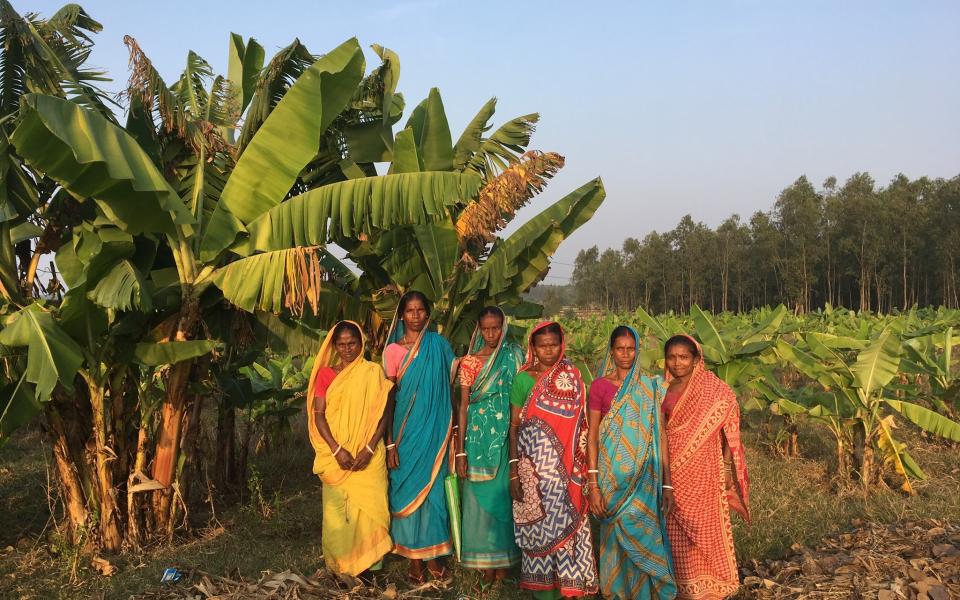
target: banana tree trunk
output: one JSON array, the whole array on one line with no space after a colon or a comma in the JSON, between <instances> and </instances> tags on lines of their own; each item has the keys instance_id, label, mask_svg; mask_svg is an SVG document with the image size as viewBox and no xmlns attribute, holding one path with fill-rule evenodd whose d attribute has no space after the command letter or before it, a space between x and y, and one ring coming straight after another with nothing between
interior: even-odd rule
<instances>
[{"instance_id":1,"label":"banana tree trunk","mask_svg":"<svg viewBox=\"0 0 960 600\"><path fill-rule=\"evenodd\" d=\"M129 473L127 485L127 515L128 519L127 536L128 541L132 547L139 548L143 541L142 516L142 508L144 503L143 494L135 494L134 486L142 479L147 460L148 432L142 423L138 429L137 443L133 469Z\"/></svg>"},{"instance_id":2,"label":"banana tree trunk","mask_svg":"<svg viewBox=\"0 0 960 600\"><path fill-rule=\"evenodd\" d=\"M171 487L178 459L181 439L183 418L187 407L186 388L192 368L192 359L175 364L171 368L161 412L161 419L154 456L152 478L165 487L154 496L154 527L157 532L168 532L171 528L170 510L173 491ZM186 341L192 338L198 322L199 313L198 300L194 298L190 289L185 287L180 316L173 340Z\"/></svg>"},{"instance_id":3,"label":"banana tree trunk","mask_svg":"<svg viewBox=\"0 0 960 600\"><path fill-rule=\"evenodd\" d=\"M228 485L236 483L237 464L236 459L236 409L225 401L221 401L218 406L217 445L215 464L215 484L221 490L225 490Z\"/></svg>"},{"instance_id":4,"label":"banana tree trunk","mask_svg":"<svg viewBox=\"0 0 960 600\"><path fill-rule=\"evenodd\" d=\"M860 422L855 428L854 447L854 452L858 467L858 473L860 482L864 488L869 488L873 483L873 475L875 467L874 462L874 452L872 436L867 434L867 426Z\"/></svg>"},{"instance_id":5,"label":"banana tree trunk","mask_svg":"<svg viewBox=\"0 0 960 600\"><path fill-rule=\"evenodd\" d=\"M174 487L182 499L182 503L172 503L170 507L170 516L165 533L168 540L172 539L174 525L180 517L178 515L178 509L189 504L189 500L191 496L191 484L196 481L199 469L197 463L199 452L199 438L200 418L202 407L202 397L190 393L188 397L189 415L186 419L181 441L181 448L182 460L178 461L175 471ZM191 472L196 477L190 477ZM189 516L185 514L184 520Z\"/></svg>"},{"instance_id":6,"label":"banana tree trunk","mask_svg":"<svg viewBox=\"0 0 960 600\"><path fill-rule=\"evenodd\" d=\"M86 526L88 515L86 500L86 496L78 470L78 465L83 465L75 460L67 435L65 426L53 402L47 404L46 414L53 445L54 461L63 496L66 511L69 537L74 544L79 542L79 534Z\"/></svg>"},{"instance_id":7,"label":"banana tree trunk","mask_svg":"<svg viewBox=\"0 0 960 600\"><path fill-rule=\"evenodd\" d=\"M95 465L99 504L99 526L104 548L115 553L121 549L123 538L121 530L114 483L113 471L108 461L113 460L108 457L108 422L103 386L91 378L88 383L92 413L93 434L95 445ZM116 457L116 451L109 449L109 454Z\"/></svg>"}]
</instances>

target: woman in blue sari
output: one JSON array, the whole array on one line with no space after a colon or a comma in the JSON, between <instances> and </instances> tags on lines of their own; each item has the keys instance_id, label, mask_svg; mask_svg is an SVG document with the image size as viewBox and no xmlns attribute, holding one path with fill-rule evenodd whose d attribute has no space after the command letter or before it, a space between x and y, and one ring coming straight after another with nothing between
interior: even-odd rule
<instances>
[{"instance_id":1,"label":"woman in blue sari","mask_svg":"<svg viewBox=\"0 0 960 600\"><path fill-rule=\"evenodd\" d=\"M600 522L600 557L599 566L600 588L605 598L630 599L673 599L677 593L666 527L666 513L672 508L673 494L659 414L659 405L665 388L661 378L642 375L636 361L639 336L631 327L619 326L612 332L609 350L588 393L588 493L590 509Z\"/></svg>"},{"instance_id":2,"label":"woman in blue sari","mask_svg":"<svg viewBox=\"0 0 960 600\"><path fill-rule=\"evenodd\" d=\"M451 553L448 515L441 472L444 465L451 431L452 413L450 376L454 355L447 341L429 328L430 303L421 292L409 291L401 297L383 355L386 376L396 383L394 410L388 424L387 457L390 485L391 536L395 543L394 552L411 560L408 579L413 583L424 582L423 561L434 578L443 579L447 574L436 559Z\"/></svg>"}]
</instances>

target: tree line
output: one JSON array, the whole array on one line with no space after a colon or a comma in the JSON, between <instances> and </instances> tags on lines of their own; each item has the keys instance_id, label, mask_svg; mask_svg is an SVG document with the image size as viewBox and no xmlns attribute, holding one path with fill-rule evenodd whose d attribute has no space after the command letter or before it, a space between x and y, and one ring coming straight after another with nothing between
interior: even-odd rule
<instances>
[{"instance_id":1,"label":"tree line","mask_svg":"<svg viewBox=\"0 0 960 600\"><path fill-rule=\"evenodd\" d=\"M651 312L686 311L695 304L715 311L745 311L757 307L782 303L801 313L832 304L859 310L886 312L916 306L943 305L952 309L960 306L957 283L960 251L960 175L949 179L922 177L913 181L900 173L883 188L867 173L855 173L840 187L835 177L828 178L819 190L803 175L780 193L770 211L757 211L746 221L735 213L713 229L688 214L669 232L652 231L641 240L628 237L619 249L600 250L595 246L578 253L571 283L576 304L612 310L632 310L641 305Z\"/></svg>"}]
</instances>

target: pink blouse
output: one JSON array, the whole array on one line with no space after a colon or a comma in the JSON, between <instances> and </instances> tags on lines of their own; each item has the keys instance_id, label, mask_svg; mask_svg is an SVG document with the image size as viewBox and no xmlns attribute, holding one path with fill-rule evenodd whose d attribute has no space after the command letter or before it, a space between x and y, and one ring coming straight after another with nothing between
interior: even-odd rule
<instances>
[{"instance_id":1,"label":"pink blouse","mask_svg":"<svg viewBox=\"0 0 960 600\"><path fill-rule=\"evenodd\" d=\"M389 378L395 378L404 359L408 353L408 349L397 343L393 343L384 348L384 359L386 376Z\"/></svg>"},{"instance_id":2,"label":"pink blouse","mask_svg":"<svg viewBox=\"0 0 960 600\"><path fill-rule=\"evenodd\" d=\"M589 410L599 411L602 419L607 414L618 391L619 387L603 377L593 380L589 390L587 404Z\"/></svg>"}]
</instances>

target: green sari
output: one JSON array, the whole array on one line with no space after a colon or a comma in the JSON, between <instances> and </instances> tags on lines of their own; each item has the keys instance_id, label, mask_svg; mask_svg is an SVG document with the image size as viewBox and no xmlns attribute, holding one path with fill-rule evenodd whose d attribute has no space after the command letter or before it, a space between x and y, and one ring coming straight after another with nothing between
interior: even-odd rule
<instances>
[{"instance_id":1,"label":"green sari","mask_svg":"<svg viewBox=\"0 0 960 600\"><path fill-rule=\"evenodd\" d=\"M520 553L515 541L511 499L509 491L509 446L507 442L510 419L510 391L514 377L524 360L524 353L517 344L504 340L508 327L504 320L503 334L498 345L469 387L469 400L464 449L467 454L468 473L462 489L462 547L461 562L466 568L483 569L507 568L519 562ZM484 341L475 330L469 352L474 355L483 347Z\"/></svg>"}]
</instances>

